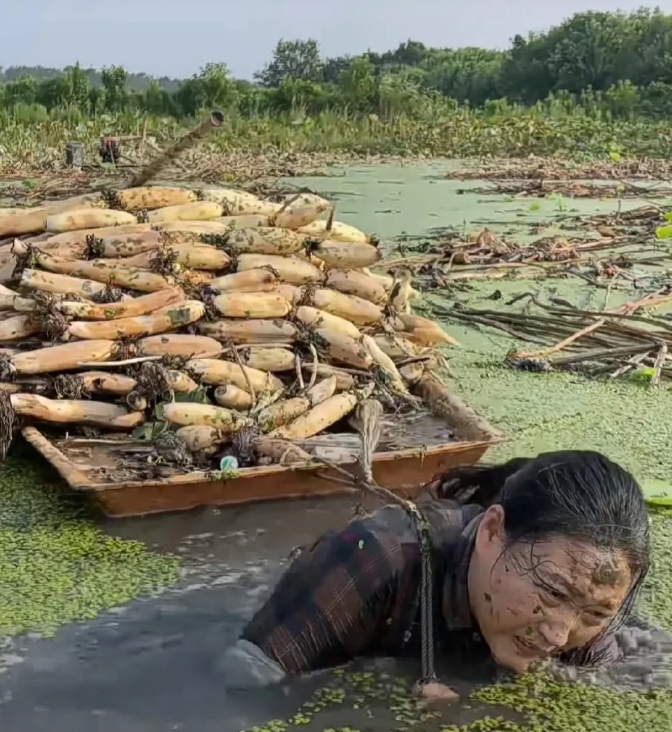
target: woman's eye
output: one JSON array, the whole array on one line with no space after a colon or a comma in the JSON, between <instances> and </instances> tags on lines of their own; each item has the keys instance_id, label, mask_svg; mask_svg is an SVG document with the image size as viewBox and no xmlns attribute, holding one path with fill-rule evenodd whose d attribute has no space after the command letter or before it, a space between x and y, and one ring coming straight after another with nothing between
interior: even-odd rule
<instances>
[{"instance_id":1,"label":"woman's eye","mask_svg":"<svg viewBox=\"0 0 672 732\"><path fill-rule=\"evenodd\" d=\"M560 602L564 602L568 599L567 595L563 592L559 590L550 587L547 591L551 598L556 601Z\"/></svg>"}]
</instances>

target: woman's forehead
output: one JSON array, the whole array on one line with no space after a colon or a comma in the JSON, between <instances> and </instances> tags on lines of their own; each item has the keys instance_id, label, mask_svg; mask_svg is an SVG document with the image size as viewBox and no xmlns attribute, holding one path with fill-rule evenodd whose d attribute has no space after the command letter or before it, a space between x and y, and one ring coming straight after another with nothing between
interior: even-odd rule
<instances>
[{"instance_id":1,"label":"woman's forehead","mask_svg":"<svg viewBox=\"0 0 672 732\"><path fill-rule=\"evenodd\" d=\"M536 543L531 548L531 557L536 572L543 574L545 579L557 580L585 590L589 586L618 588L631 586L632 575L626 556L619 550L609 550L597 547L585 541L560 536Z\"/></svg>"}]
</instances>

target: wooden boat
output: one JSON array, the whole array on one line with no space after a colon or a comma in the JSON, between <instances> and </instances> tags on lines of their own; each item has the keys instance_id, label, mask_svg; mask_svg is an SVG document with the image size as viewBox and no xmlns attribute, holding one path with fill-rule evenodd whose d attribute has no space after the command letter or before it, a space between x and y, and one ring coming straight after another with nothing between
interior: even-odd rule
<instances>
[{"instance_id":1,"label":"wooden boat","mask_svg":"<svg viewBox=\"0 0 672 732\"><path fill-rule=\"evenodd\" d=\"M149 455L151 444L126 438L98 439L50 437L31 424L23 428L22 435L58 472L73 490L86 493L108 517L125 517L184 510L206 505L225 506L271 500L343 494L347 488L332 469L319 462L288 466L276 465L237 469L233 475L202 471L185 473L169 469L158 470L151 462L129 464L128 455ZM415 390L434 416L432 435L437 436L436 421L440 421L454 438L436 443L429 438L422 445L422 435L411 440L412 446L376 452L372 464L373 477L378 484L409 498L415 497L422 485L447 468L477 463L491 445L503 441L503 436L433 377L429 376L420 380ZM409 433L409 424L403 423L402 430Z\"/></svg>"}]
</instances>

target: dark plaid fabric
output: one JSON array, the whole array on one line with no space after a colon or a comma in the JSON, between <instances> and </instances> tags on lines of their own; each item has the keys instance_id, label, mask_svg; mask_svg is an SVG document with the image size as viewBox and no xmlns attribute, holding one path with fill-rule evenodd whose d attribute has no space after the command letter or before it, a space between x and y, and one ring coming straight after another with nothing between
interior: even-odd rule
<instances>
[{"instance_id":1,"label":"dark plaid fabric","mask_svg":"<svg viewBox=\"0 0 672 732\"><path fill-rule=\"evenodd\" d=\"M289 673L294 674L335 666L361 655L420 655L419 595L421 572L420 547L412 519L400 506L386 506L370 516L353 520L343 531L327 533L296 558L281 578L269 599L244 629L242 638L255 644ZM419 504L431 527L434 577L435 642L438 653L466 652L465 642L473 653L487 652L471 614L468 593L468 568L482 508L475 505L465 506L427 496ZM616 645L611 637L565 660L582 664L603 663L613 661Z\"/></svg>"}]
</instances>

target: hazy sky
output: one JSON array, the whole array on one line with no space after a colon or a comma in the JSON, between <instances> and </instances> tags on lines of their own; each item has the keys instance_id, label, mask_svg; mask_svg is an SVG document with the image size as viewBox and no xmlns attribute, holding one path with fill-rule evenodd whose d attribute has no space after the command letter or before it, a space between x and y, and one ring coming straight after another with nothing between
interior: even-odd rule
<instances>
[{"instance_id":1,"label":"hazy sky","mask_svg":"<svg viewBox=\"0 0 672 732\"><path fill-rule=\"evenodd\" d=\"M62 67L78 61L85 66L122 65L132 71L142 71L158 76L186 77L209 61L225 61L234 76L248 78L267 61L278 39L316 38L324 55L356 54L368 49L379 51L391 49L410 38L432 46L455 47L470 45L498 48L506 47L512 35L545 28L580 10L633 10L643 4L635 0L565 0L561 3L545 0L311 0L88 0L0 0L0 66L35 65ZM672 12L672 0L661 0L658 4L665 12Z\"/></svg>"}]
</instances>

